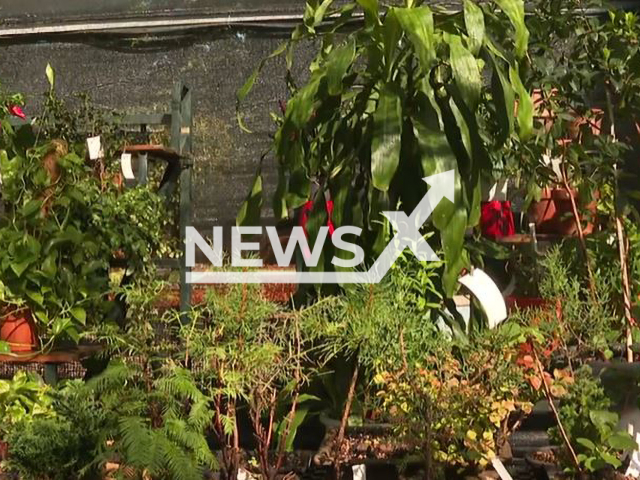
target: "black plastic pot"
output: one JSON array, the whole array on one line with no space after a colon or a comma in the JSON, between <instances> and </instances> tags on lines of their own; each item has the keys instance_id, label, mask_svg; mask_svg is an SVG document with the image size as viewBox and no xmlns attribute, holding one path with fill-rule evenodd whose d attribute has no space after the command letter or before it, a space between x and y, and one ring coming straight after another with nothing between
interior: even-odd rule
<instances>
[{"instance_id":1,"label":"black plastic pot","mask_svg":"<svg viewBox=\"0 0 640 480\"><path fill-rule=\"evenodd\" d=\"M542 461L533 457L534 452L526 454L525 459L535 476L536 480L552 480L558 476L561 472L561 470L556 463ZM547 452L556 451L550 448L541 450L539 451Z\"/></svg>"}]
</instances>

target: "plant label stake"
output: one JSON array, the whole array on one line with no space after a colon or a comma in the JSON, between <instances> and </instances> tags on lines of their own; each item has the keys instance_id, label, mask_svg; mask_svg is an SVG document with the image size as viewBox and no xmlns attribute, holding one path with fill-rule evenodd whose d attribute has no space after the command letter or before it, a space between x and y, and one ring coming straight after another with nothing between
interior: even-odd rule
<instances>
[{"instance_id":1,"label":"plant label stake","mask_svg":"<svg viewBox=\"0 0 640 480\"><path fill-rule=\"evenodd\" d=\"M492 465L494 469L498 474L501 479L502 480L512 480L512 478L505 467L501 460L497 457L493 457L491 460Z\"/></svg>"},{"instance_id":2,"label":"plant label stake","mask_svg":"<svg viewBox=\"0 0 640 480\"><path fill-rule=\"evenodd\" d=\"M122 153L120 161L121 165L122 172L124 177L126 181L131 181L135 180L135 176L132 167L132 155L129 153Z\"/></svg>"},{"instance_id":3,"label":"plant label stake","mask_svg":"<svg viewBox=\"0 0 640 480\"><path fill-rule=\"evenodd\" d=\"M97 160L104 157L104 153L101 144L101 136L96 136L87 138L87 146L90 160Z\"/></svg>"},{"instance_id":4,"label":"plant label stake","mask_svg":"<svg viewBox=\"0 0 640 480\"><path fill-rule=\"evenodd\" d=\"M366 465L362 464L358 464L360 465L353 465L352 468L353 476L353 480L366 480Z\"/></svg>"}]
</instances>

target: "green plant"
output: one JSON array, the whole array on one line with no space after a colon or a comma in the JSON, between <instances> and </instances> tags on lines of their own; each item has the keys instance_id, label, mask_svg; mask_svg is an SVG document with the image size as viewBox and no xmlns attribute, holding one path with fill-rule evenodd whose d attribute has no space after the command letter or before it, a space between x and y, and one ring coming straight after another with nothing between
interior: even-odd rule
<instances>
[{"instance_id":1,"label":"green plant","mask_svg":"<svg viewBox=\"0 0 640 480\"><path fill-rule=\"evenodd\" d=\"M95 400L97 407L104 412L108 420L99 433L105 441L99 443L95 452L94 465L102 467L108 462L117 462L120 466L114 474L125 478L129 470L140 476L145 472L153 478L168 478L180 480L202 479L204 471L217 468L217 461L208 444L206 435L213 420L210 399L197 385L194 374L173 359L182 348L171 335L177 312L168 312L166 317L160 314L155 305L164 285L156 283L134 284L124 287L120 293L124 295L128 306L126 327L122 329L118 325L106 323L95 326L91 334L105 345L105 355L111 358L108 367L101 373L88 381L87 388Z\"/></svg>"},{"instance_id":2,"label":"green plant","mask_svg":"<svg viewBox=\"0 0 640 480\"><path fill-rule=\"evenodd\" d=\"M44 416L49 416L53 415L52 402L52 393L50 388L46 386L42 380L34 375L19 370L14 376L12 380L0 380L0 432L2 432L2 440L6 441L6 431L12 429L17 424L27 423L35 417Z\"/></svg>"},{"instance_id":3,"label":"green plant","mask_svg":"<svg viewBox=\"0 0 640 480\"><path fill-rule=\"evenodd\" d=\"M85 159L86 151L84 143L68 143L65 139L41 138L53 128L50 123L40 128L37 123L14 130L9 124L0 144L0 170L3 178L2 197L4 208L0 218L0 241L4 247L0 255L0 302L20 307L25 305L31 310L43 337L49 341L45 346L64 337L77 341L87 322L101 322L112 307L109 296L111 289L109 274L110 263L115 256L126 258L130 276L144 274L149 268L153 254L161 249L163 242L162 227L164 223L162 199L145 186L126 190ZM68 140L78 141L81 134L76 131Z\"/></svg>"},{"instance_id":4,"label":"green plant","mask_svg":"<svg viewBox=\"0 0 640 480\"><path fill-rule=\"evenodd\" d=\"M492 153L514 138L514 124L523 140L532 133L532 101L519 76L519 65L527 53L528 32L525 25L524 4L521 0L501 0L491 3L464 2L464 12L452 15L426 6L423 1L407 0L401 6L384 9L377 0L352 2L337 7L333 1L308 0L302 25L296 28L289 41L271 55L287 54L287 77L292 94L280 118L272 147L278 163L279 183L273 201L276 218L286 218L290 209L296 209L311 200L314 204L307 227L311 241L315 241L320 227L328 221L324 201L329 195L334 203L332 222L337 227L353 225L363 229L360 240L369 263L379 255L387 243L390 232L389 222L381 213L398 206L410 213L427 191L422 177L453 170L455 174L455 197L453 203L443 199L430 218L445 260L442 284L447 297L453 294L460 271L470 265L463 238L467 228L477 226L480 216L481 180L493 177ZM319 45L319 52L311 64L309 79L300 87L295 86L291 73L292 51L298 43L311 39ZM260 169L248 199L238 215L238 224L256 224L262 202L262 178ZM259 68L238 92L238 104L248 95L258 76ZM317 270L333 269L331 247L327 245ZM341 28L358 14L364 15L364 23L343 34ZM510 26L505 29L495 18L507 18ZM514 116L516 96L519 104L516 123ZM491 77L491 87L484 82L485 75ZM319 186L314 195L312 185Z\"/></svg>"},{"instance_id":5,"label":"green plant","mask_svg":"<svg viewBox=\"0 0 640 480\"><path fill-rule=\"evenodd\" d=\"M11 427L7 436L9 447L8 459L3 465L5 471L19 474L20 478L39 480L97 478L98 473L94 463L94 455L100 444L108 440L101 435L108 420L106 412L100 409L91 394L81 381L71 381L58 390L51 391L51 416L34 415L23 419Z\"/></svg>"},{"instance_id":6,"label":"green plant","mask_svg":"<svg viewBox=\"0 0 640 480\"><path fill-rule=\"evenodd\" d=\"M198 366L197 380L211 400L215 415L213 421L214 430L223 448L223 469L226 479L236 478L241 459L238 419L239 412L245 409L252 426L257 445L257 463L260 474L266 479L274 479L285 466L285 453L291 451L297 430L309 412L309 403L317 399L303 391L318 365L310 357L310 351L323 331L322 303L302 309L289 309L263 298L260 286L242 284L209 291L205 305L194 312L193 324L182 327L180 337L186 348L183 359Z\"/></svg>"},{"instance_id":7,"label":"green plant","mask_svg":"<svg viewBox=\"0 0 640 480\"><path fill-rule=\"evenodd\" d=\"M382 407L396 427L398 434L426 460L429 478L433 478L437 472L449 466L461 468L474 468L486 466L499 452L510 432L516 429L526 414L530 412L537 395L527 382L524 371L516 362L522 332L514 325L506 324L496 330L473 332L463 340L450 338L436 331L413 346L419 353L403 366L393 359L381 360L374 380Z\"/></svg>"},{"instance_id":8,"label":"green plant","mask_svg":"<svg viewBox=\"0 0 640 480\"><path fill-rule=\"evenodd\" d=\"M559 412L560 418L566 432L575 450L581 466L591 473L608 467L619 468L622 464L620 458L623 453L637 448L636 443L627 432L619 428L619 416L610 410L611 404L598 380L593 374L589 367L585 366L576 372L575 381L569 386L567 394L561 397ZM575 471L575 466L568 455L565 449L560 457L563 466L568 471ZM549 431L552 441L562 443L558 427L554 427Z\"/></svg>"}]
</instances>

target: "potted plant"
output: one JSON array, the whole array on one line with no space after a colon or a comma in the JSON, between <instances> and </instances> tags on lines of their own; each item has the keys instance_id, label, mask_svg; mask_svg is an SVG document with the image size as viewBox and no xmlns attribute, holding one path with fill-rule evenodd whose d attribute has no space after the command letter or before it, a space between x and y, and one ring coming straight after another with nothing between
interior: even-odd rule
<instances>
[{"instance_id":1,"label":"potted plant","mask_svg":"<svg viewBox=\"0 0 640 480\"><path fill-rule=\"evenodd\" d=\"M110 262L115 252L121 252L127 257L129 273L144 272L151 264L152 253L161 245L163 219L161 198L146 187L123 190L111 182L105 181L85 159L85 144L71 143L64 139L48 139L36 134L38 124L24 126L15 131L10 125L3 132L0 147L0 170L2 174L2 200L4 208L0 218L0 242L3 246L0 257L0 311L4 321L2 329L3 340L12 342L14 351L33 349L35 333L42 339L41 348L50 348L54 341L67 340L77 342L87 322L100 322L112 307L109 294L112 288L109 273Z\"/></svg>"}]
</instances>

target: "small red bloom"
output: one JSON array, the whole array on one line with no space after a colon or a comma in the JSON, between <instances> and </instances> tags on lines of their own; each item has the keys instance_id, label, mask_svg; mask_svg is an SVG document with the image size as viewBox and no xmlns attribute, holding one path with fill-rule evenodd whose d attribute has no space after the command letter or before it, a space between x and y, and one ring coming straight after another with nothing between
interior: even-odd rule
<instances>
[{"instance_id":1,"label":"small red bloom","mask_svg":"<svg viewBox=\"0 0 640 480\"><path fill-rule=\"evenodd\" d=\"M26 116L22 109L19 105L10 105L8 109L10 114L14 116L18 117L22 119L26 119Z\"/></svg>"}]
</instances>

